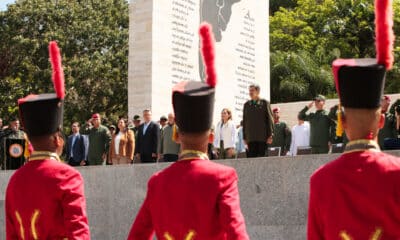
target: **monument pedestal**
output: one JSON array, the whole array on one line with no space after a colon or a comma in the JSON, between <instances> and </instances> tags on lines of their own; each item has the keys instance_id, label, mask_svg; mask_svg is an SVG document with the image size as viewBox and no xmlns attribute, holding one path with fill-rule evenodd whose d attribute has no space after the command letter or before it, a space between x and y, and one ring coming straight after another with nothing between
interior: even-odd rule
<instances>
[{"instance_id":1,"label":"monument pedestal","mask_svg":"<svg viewBox=\"0 0 400 240\"><path fill-rule=\"evenodd\" d=\"M250 0L174 0L166 1L144 0L131 1L130 8L129 70L128 79L128 108L130 118L135 114L141 115L142 111L147 108L151 108L155 119L172 111L171 92L173 85L181 81L188 80L201 81L204 77L202 60L199 49L199 42L198 29L201 22L206 21L212 25L216 43L216 65L218 80L214 118L215 123L220 120L220 113L223 108L230 108L233 113L234 120L238 123L242 117L242 110L244 102L248 99L248 85L255 83L261 85L261 93L263 97L269 99L269 78L268 1Z\"/></svg>"}]
</instances>

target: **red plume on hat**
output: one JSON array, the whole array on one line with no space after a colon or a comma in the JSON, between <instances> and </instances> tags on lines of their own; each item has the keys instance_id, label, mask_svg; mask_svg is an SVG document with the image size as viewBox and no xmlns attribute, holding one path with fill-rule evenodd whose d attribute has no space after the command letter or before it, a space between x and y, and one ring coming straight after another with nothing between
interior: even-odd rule
<instances>
[{"instance_id":1,"label":"red plume on hat","mask_svg":"<svg viewBox=\"0 0 400 240\"><path fill-rule=\"evenodd\" d=\"M380 64L385 65L386 70L391 70L394 59L393 52L393 45L395 37L393 31L393 19L392 0L375 0L375 24L376 42L377 62Z\"/></svg>"},{"instance_id":2,"label":"red plume on hat","mask_svg":"<svg viewBox=\"0 0 400 240\"><path fill-rule=\"evenodd\" d=\"M217 77L215 67L215 55L214 38L211 25L205 22L201 24L199 31L201 38L201 49L204 63L205 63L206 68L207 80L206 79L207 84L211 87L215 87L217 82Z\"/></svg>"},{"instance_id":3,"label":"red plume on hat","mask_svg":"<svg viewBox=\"0 0 400 240\"><path fill-rule=\"evenodd\" d=\"M49 45L49 51L50 59L52 67L52 78L55 91L58 98L63 99L64 99L65 95L64 78L64 74L62 66L61 59L60 51L59 49L56 41L51 41Z\"/></svg>"}]
</instances>

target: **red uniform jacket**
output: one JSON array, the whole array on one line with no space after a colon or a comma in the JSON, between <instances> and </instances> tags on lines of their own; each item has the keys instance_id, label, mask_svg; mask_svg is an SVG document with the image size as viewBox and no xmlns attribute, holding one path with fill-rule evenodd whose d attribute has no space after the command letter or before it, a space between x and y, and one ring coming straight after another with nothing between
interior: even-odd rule
<instances>
[{"instance_id":1,"label":"red uniform jacket","mask_svg":"<svg viewBox=\"0 0 400 240\"><path fill-rule=\"evenodd\" d=\"M128 239L133 240L152 240L154 230L159 240L180 240L249 239L246 230L244 219L240 209L240 204L237 183L237 174L233 168L221 165L207 160L197 159L185 160L176 162L166 169L152 176L148 184L148 190L146 198L137 216L130 233Z\"/></svg>"},{"instance_id":2,"label":"red uniform jacket","mask_svg":"<svg viewBox=\"0 0 400 240\"><path fill-rule=\"evenodd\" d=\"M336 160L327 164L315 172L311 177L310 196L308 218L308 240L318 240L322 239L331 240L343 239L360 240L389 240L400 239L400 159L380 152L368 151L357 151L344 154Z\"/></svg>"},{"instance_id":3,"label":"red uniform jacket","mask_svg":"<svg viewBox=\"0 0 400 240\"><path fill-rule=\"evenodd\" d=\"M67 165L50 159L45 160L40 160L30 161L14 173L9 182L6 192L6 228L7 240L52 239L66 239L70 240L75 239L85 240L90 238L87 216L86 215L86 204L84 196L83 183L82 177L78 171Z\"/></svg>"}]
</instances>

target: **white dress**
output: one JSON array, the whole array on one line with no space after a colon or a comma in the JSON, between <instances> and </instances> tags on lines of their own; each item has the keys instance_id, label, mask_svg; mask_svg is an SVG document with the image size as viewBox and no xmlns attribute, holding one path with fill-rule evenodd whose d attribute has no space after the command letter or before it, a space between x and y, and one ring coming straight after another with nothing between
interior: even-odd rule
<instances>
[{"instance_id":1,"label":"white dress","mask_svg":"<svg viewBox=\"0 0 400 240\"><path fill-rule=\"evenodd\" d=\"M224 148L235 148L236 138L236 128L233 122L234 121L228 120L227 124L222 125L222 122L219 122L215 128L214 147L219 148L220 146L221 139L224 143Z\"/></svg>"},{"instance_id":2,"label":"white dress","mask_svg":"<svg viewBox=\"0 0 400 240\"><path fill-rule=\"evenodd\" d=\"M119 154L119 146L122 135L122 134L120 131L115 137L114 146L116 156L117 155Z\"/></svg>"},{"instance_id":3,"label":"white dress","mask_svg":"<svg viewBox=\"0 0 400 240\"><path fill-rule=\"evenodd\" d=\"M309 146L310 142L310 126L308 122L304 122L302 125L296 124L292 129L292 136L291 140L290 151L288 155L296 156L297 154L297 148L300 147L304 147Z\"/></svg>"}]
</instances>

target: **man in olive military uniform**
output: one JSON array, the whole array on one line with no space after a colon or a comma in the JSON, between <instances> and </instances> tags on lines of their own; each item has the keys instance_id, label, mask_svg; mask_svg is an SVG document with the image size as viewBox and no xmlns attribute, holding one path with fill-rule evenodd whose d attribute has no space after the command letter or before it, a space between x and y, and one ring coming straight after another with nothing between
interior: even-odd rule
<instances>
[{"instance_id":1,"label":"man in olive military uniform","mask_svg":"<svg viewBox=\"0 0 400 240\"><path fill-rule=\"evenodd\" d=\"M141 124L141 120L139 115L135 115L133 118L133 122L134 126L131 130L135 133L135 137L136 136L138 129Z\"/></svg>"},{"instance_id":2,"label":"man in olive military uniform","mask_svg":"<svg viewBox=\"0 0 400 240\"><path fill-rule=\"evenodd\" d=\"M291 142L291 132L289 128L285 122L280 121L280 109L281 108L277 107L272 110L273 114L274 124L274 135L271 147L280 147L281 149L281 156L285 156L288 151L289 151Z\"/></svg>"},{"instance_id":3,"label":"man in olive military uniform","mask_svg":"<svg viewBox=\"0 0 400 240\"><path fill-rule=\"evenodd\" d=\"M333 139L335 127L335 123L332 119L335 117L330 115L324 108L325 104L325 97L322 95L318 95L311 103L299 112L300 117L310 122L310 145L312 148L312 154L323 154L329 152L330 145ZM307 111L315 105L316 109L316 112L308 114L307 115Z\"/></svg>"},{"instance_id":4,"label":"man in olive military uniform","mask_svg":"<svg viewBox=\"0 0 400 240\"><path fill-rule=\"evenodd\" d=\"M106 158L109 149L109 145L111 141L111 137L110 132L107 127L101 124L101 119L100 114L96 113L92 115L91 123L92 121L93 127L84 131L88 136L89 142L88 159L89 165L102 165Z\"/></svg>"},{"instance_id":5,"label":"man in olive military uniform","mask_svg":"<svg viewBox=\"0 0 400 240\"><path fill-rule=\"evenodd\" d=\"M247 101L244 105L243 110L243 139L248 147L247 157L250 158L258 157L262 157L266 156L267 144L272 144L273 132L272 111L271 110L270 104L267 100L260 98L260 87L254 84L249 86L249 95L251 99Z\"/></svg>"},{"instance_id":6,"label":"man in olive military uniform","mask_svg":"<svg viewBox=\"0 0 400 240\"><path fill-rule=\"evenodd\" d=\"M3 131L0 138L0 149L2 169L9 169L13 170L17 169L23 165L26 161L26 159L29 155L28 146L28 142L27 137L24 131L20 130L20 123L18 118L14 118L10 123L8 128Z\"/></svg>"},{"instance_id":7,"label":"man in olive military uniform","mask_svg":"<svg viewBox=\"0 0 400 240\"><path fill-rule=\"evenodd\" d=\"M378 142L381 149L383 150L385 149L384 144L384 140L388 138L393 139L393 138L397 138L396 123L396 118L393 114L388 111L389 109L390 104L391 100L389 96L383 96L381 102L381 111L385 116L385 123L383 128L379 130L378 138Z\"/></svg>"}]
</instances>

